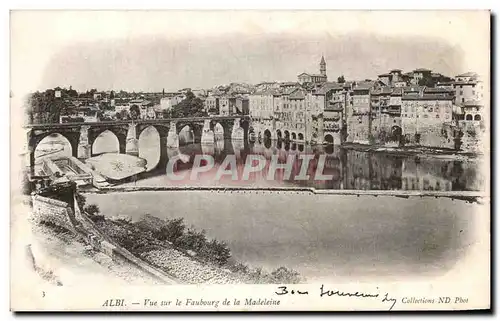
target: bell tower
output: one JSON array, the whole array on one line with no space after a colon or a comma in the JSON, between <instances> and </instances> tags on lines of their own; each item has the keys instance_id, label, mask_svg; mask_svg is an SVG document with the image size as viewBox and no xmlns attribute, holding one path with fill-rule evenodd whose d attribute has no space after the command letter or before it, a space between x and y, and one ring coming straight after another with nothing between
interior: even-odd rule
<instances>
[{"instance_id":1,"label":"bell tower","mask_svg":"<svg viewBox=\"0 0 500 321\"><path fill-rule=\"evenodd\" d=\"M322 54L320 65L320 73L321 75L326 76L326 63L324 59L324 57Z\"/></svg>"}]
</instances>

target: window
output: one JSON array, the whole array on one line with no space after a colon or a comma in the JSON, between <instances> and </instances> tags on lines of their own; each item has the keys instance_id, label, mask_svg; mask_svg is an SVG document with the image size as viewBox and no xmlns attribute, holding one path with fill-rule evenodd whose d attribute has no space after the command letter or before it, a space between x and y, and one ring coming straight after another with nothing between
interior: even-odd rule
<instances>
[{"instance_id":1,"label":"window","mask_svg":"<svg viewBox=\"0 0 500 321\"><path fill-rule=\"evenodd\" d=\"M462 103L466 100L464 98L461 99Z\"/></svg>"},{"instance_id":2,"label":"window","mask_svg":"<svg viewBox=\"0 0 500 321\"><path fill-rule=\"evenodd\" d=\"M440 118L439 114L436 114L436 117L437 119Z\"/></svg>"}]
</instances>

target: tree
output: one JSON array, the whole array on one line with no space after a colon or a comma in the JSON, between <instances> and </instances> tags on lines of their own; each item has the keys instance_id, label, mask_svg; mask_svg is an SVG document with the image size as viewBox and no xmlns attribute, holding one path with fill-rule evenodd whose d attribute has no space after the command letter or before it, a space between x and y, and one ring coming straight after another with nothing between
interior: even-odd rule
<instances>
[{"instance_id":1,"label":"tree","mask_svg":"<svg viewBox=\"0 0 500 321\"><path fill-rule=\"evenodd\" d=\"M173 118L190 117L198 117L207 116L205 109L204 111L203 101L199 98L194 95L190 90L186 94L186 98L179 103L173 107L171 113Z\"/></svg>"},{"instance_id":2,"label":"tree","mask_svg":"<svg viewBox=\"0 0 500 321\"><path fill-rule=\"evenodd\" d=\"M431 87L435 87L436 83L434 79L429 77L427 77L419 80L418 85L421 86Z\"/></svg>"},{"instance_id":3,"label":"tree","mask_svg":"<svg viewBox=\"0 0 500 321\"><path fill-rule=\"evenodd\" d=\"M337 80L338 83L345 83L345 80L344 75L342 75L338 77Z\"/></svg>"},{"instance_id":4,"label":"tree","mask_svg":"<svg viewBox=\"0 0 500 321\"><path fill-rule=\"evenodd\" d=\"M131 119L135 120L139 118L140 114L140 111L139 106L135 105L135 104L130 107L130 115Z\"/></svg>"},{"instance_id":5,"label":"tree","mask_svg":"<svg viewBox=\"0 0 500 321\"><path fill-rule=\"evenodd\" d=\"M90 215L96 215L100 213L100 209L99 209L98 205L94 204L90 204L84 208L85 212L89 214Z\"/></svg>"},{"instance_id":6,"label":"tree","mask_svg":"<svg viewBox=\"0 0 500 321\"><path fill-rule=\"evenodd\" d=\"M128 112L126 111L128 110L121 110L120 113L120 119L125 120L131 119L130 118L130 116Z\"/></svg>"},{"instance_id":7,"label":"tree","mask_svg":"<svg viewBox=\"0 0 500 321\"><path fill-rule=\"evenodd\" d=\"M44 92L36 92L31 95L28 99L28 106L27 111L29 120L33 123L59 123L60 115L64 113L69 107L64 103L63 99L55 97L55 89L49 89ZM61 89L62 97L66 97L68 95L64 89Z\"/></svg>"},{"instance_id":8,"label":"tree","mask_svg":"<svg viewBox=\"0 0 500 321\"><path fill-rule=\"evenodd\" d=\"M171 110L168 110L166 109L162 111L163 117L165 119L171 118L172 114L171 116Z\"/></svg>"}]
</instances>

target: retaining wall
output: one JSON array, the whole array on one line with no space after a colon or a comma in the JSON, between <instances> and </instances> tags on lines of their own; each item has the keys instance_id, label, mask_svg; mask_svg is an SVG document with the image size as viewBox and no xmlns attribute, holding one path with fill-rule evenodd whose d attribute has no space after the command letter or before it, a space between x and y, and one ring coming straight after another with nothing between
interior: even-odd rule
<instances>
[{"instance_id":1,"label":"retaining wall","mask_svg":"<svg viewBox=\"0 0 500 321\"><path fill-rule=\"evenodd\" d=\"M43 221L52 223L56 225L60 226L72 231L76 231L74 226L78 225L75 219L75 216L71 208L68 203L50 198L38 195L32 196L33 206L33 211L32 215L33 219L37 222Z\"/></svg>"}]
</instances>

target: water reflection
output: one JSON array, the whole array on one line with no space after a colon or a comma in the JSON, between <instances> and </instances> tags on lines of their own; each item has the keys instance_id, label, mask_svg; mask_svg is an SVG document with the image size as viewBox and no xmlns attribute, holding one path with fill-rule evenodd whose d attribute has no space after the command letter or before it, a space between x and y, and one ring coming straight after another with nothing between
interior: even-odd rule
<instances>
[{"instance_id":1,"label":"water reflection","mask_svg":"<svg viewBox=\"0 0 500 321\"><path fill-rule=\"evenodd\" d=\"M181 147L177 153L183 154L189 161L179 166L179 170L189 170L192 166L195 155L200 154L214 155L215 161L215 170L222 163L226 155L234 155L240 172L249 154L264 156L267 161L261 174L250 175L250 179L261 180L268 172L273 155L276 155L280 164L285 164L290 156L294 161L291 176L283 175L283 171L277 171L273 179L280 184L327 189L386 190L458 191L479 191L484 189L484 178L480 174L478 160L462 160L427 158L420 158L413 156L406 156L382 152L368 152L344 149L339 146L329 145L324 145L313 146L288 142L265 140L261 143L249 144L243 141L220 140L212 144L191 144ZM312 158L306 171L309 176L308 180L300 180L296 179L300 172L304 160L300 157L308 153ZM314 175L319 165L320 155L326 157L322 174L332 176L330 180L319 180Z\"/></svg>"},{"instance_id":2,"label":"water reflection","mask_svg":"<svg viewBox=\"0 0 500 321\"><path fill-rule=\"evenodd\" d=\"M223 140L223 132L217 129L213 143L205 144L188 144L175 148L167 148L167 159L181 158L174 166L175 171L190 171L193 165L195 156L203 154L213 156L215 160L215 171L223 162L227 155L234 155L240 177L249 154L262 155L268 161L261 173L249 176L257 181L263 181L261 177L268 173L271 160L275 154L280 164L285 164L290 156L294 161L290 177L283 175L283 171L276 172L273 185L313 187L320 189L392 190L455 191L484 191L486 178L482 173L479 160L470 159L465 160L407 156L383 152L367 152L343 149L339 146L329 145L312 146L288 141L272 141L267 139L250 144L242 140ZM140 155L148 161L148 170L153 170L160 156L159 141L157 131L145 131L140 140ZM69 142L62 135L52 135L44 139L36 149L35 156L40 157L45 154L60 153L72 154ZM155 170L137 181L137 185L150 186L162 186L171 184L168 180L161 179L165 174L165 168ZM304 162L301 155L308 155L312 158L306 172L309 177L306 181L296 179ZM332 176L327 180L319 180L314 176L321 155L325 158L323 174ZM116 148L116 142L103 139L95 142L93 147L97 149ZM238 182L247 186L249 182ZM210 178L205 177L205 181L210 182Z\"/></svg>"}]
</instances>

